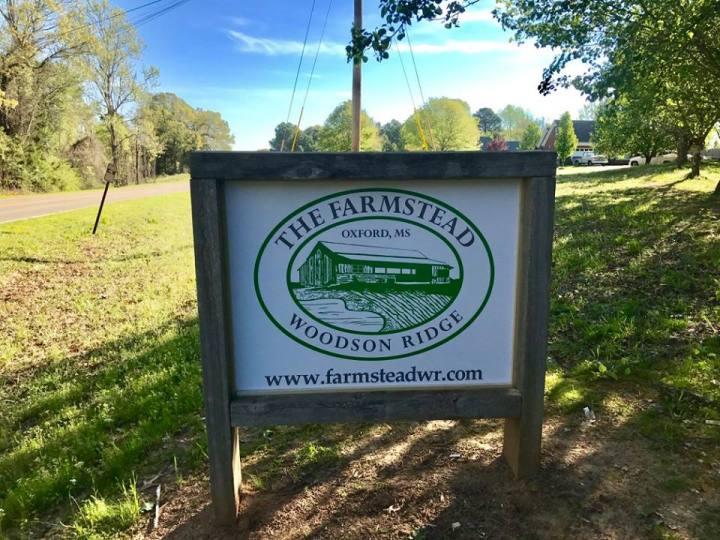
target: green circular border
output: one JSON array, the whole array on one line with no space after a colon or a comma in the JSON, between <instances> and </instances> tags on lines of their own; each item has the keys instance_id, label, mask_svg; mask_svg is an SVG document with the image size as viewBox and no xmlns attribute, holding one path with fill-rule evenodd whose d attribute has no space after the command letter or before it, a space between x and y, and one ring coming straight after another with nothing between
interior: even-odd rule
<instances>
[{"instance_id":1,"label":"green circular border","mask_svg":"<svg viewBox=\"0 0 720 540\"><path fill-rule=\"evenodd\" d=\"M297 209L282 220L268 235L262 244L255 261L254 270L254 284L256 295L262 309L271 321L289 338L305 347L325 355L351 360L364 361L381 361L397 359L413 356L433 349L456 337L475 321L488 303L494 284L495 269L493 256L489 245L483 234L479 230L466 216L446 203L432 197L416 192L405 190L385 188L361 188L334 193L312 201ZM297 338L273 317L263 300L259 285L258 273L260 260L271 239L275 234L289 218L316 204L333 198L363 192L377 192L394 193L417 196L450 209L476 232L486 251L490 265L490 279L487 292L478 310L469 318L467 323L454 333L428 347L415 351L399 355L373 358L357 357L329 352Z\"/></svg>"},{"instance_id":2,"label":"green circular border","mask_svg":"<svg viewBox=\"0 0 720 540\"><path fill-rule=\"evenodd\" d=\"M293 263L299 253L307 243L318 235L330 229L352 222L367 220L391 220L405 223L425 229L432 234L436 236L448 246L452 252L459 266L460 278L460 287L464 280L464 269L463 264L458 252L452 244L428 226L405 218L381 217L359 217L348 219L325 227L312 234L299 245L290 259L286 275L286 282L290 293L295 303L307 316L329 328L343 332L353 334L370 336L375 335L385 336L407 331L419 327L436 318L441 314L446 311L447 307L429 319L417 324L403 329L384 332L363 332L345 329L328 323L317 318L302 306L297 300L290 289L291 279L291 271ZM460 295L460 289L458 293L452 298L451 303Z\"/></svg>"}]
</instances>

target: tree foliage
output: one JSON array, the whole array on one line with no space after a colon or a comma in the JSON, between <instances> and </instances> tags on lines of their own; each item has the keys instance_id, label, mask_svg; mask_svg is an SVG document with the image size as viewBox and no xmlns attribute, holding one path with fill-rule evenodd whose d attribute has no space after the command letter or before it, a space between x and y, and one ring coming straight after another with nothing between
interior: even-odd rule
<instances>
[{"instance_id":1,"label":"tree foliage","mask_svg":"<svg viewBox=\"0 0 720 540\"><path fill-rule=\"evenodd\" d=\"M610 102L601 106L598 112L594 136L595 147L601 152L613 156L626 155L642 155L649 164L651 158L673 147L675 143L673 129L662 115L652 107L652 102L639 99L631 100L622 99Z\"/></svg>"},{"instance_id":2,"label":"tree foliage","mask_svg":"<svg viewBox=\"0 0 720 540\"><path fill-rule=\"evenodd\" d=\"M485 107L477 110L473 115L478 121L478 126L482 134L493 134L499 132L502 128L502 119L491 108Z\"/></svg>"},{"instance_id":3,"label":"tree foliage","mask_svg":"<svg viewBox=\"0 0 720 540\"><path fill-rule=\"evenodd\" d=\"M321 128L318 126L311 126L305 130L301 130L298 134L296 125L289 122L282 122L275 127L275 135L269 142L270 149L274 151L292 151L292 143L296 136L295 151L300 152L312 152L317 151L317 139Z\"/></svg>"},{"instance_id":4,"label":"tree foliage","mask_svg":"<svg viewBox=\"0 0 720 540\"><path fill-rule=\"evenodd\" d=\"M141 69L141 45L123 11L113 8L105 1L80 2L45 0L0 0L0 189L50 190L89 187L103 178L107 165L111 161L121 181L139 180L154 174L154 159L162 150L158 131L147 106L149 85L155 78L157 71ZM233 141L227 123L215 112L194 110L189 129L195 132L191 149L229 149Z\"/></svg>"},{"instance_id":5,"label":"tree foliage","mask_svg":"<svg viewBox=\"0 0 720 540\"><path fill-rule=\"evenodd\" d=\"M404 141L402 137L402 123L394 119L380 127L380 131L383 143L382 150L386 152L398 152L406 150Z\"/></svg>"},{"instance_id":6,"label":"tree foliage","mask_svg":"<svg viewBox=\"0 0 720 540\"><path fill-rule=\"evenodd\" d=\"M418 119L415 118L415 114L411 115L403 124L401 132L405 147L409 150L423 150L423 143L420 131L418 127L418 120L425 132L425 137L432 149L440 151L477 149L479 133L476 119L471 114L469 105L464 100L444 98L430 98L426 104L417 111Z\"/></svg>"},{"instance_id":7,"label":"tree foliage","mask_svg":"<svg viewBox=\"0 0 720 540\"><path fill-rule=\"evenodd\" d=\"M681 163L690 149L694 155L692 176L699 174L700 154L708 133L720 119L720 28L720 11L717 0L692 0L685 2L670 0L655 0L651 2L640 0L587 0L559 4L553 0L503 0L496 14L504 28L513 31L518 42L533 39L537 45L560 51L546 69L539 88L544 94L559 86L575 85L592 99L636 100L638 96L652 96L653 108L674 124L678 157ZM581 60L587 70L580 76L566 75L565 68L573 60Z\"/></svg>"},{"instance_id":8,"label":"tree foliage","mask_svg":"<svg viewBox=\"0 0 720 540\"><path fill-rule=\"evenodd\" d=\"M524 150L532 150L537 148L540 144L542 137L542 132L540 126L534 122L530 122L523 132L520 141L520 148Z\"/></svg>"},{"instance_id":9,"label":"tree foliage","mask_svg":"<svg viewBox=\"0 0 720 540\"><path fill-rule=\"evenodd\" d=\"M173 93L160 93L152 96L144 105L141 111L152 124L160 146L156 159L156 173L161 174L173 174L187 170L189 153L196 150L230 150L234 141L227 124L218 113L194 108Z\"/></svg>"},{"instance_id":10,"label":"tree foliage","mask_svg":"<svg viewBox=\"0 0 720 540\"><path fill-rule=\"evenodd\" d=\"M318 135L317 144L318 151L343 152L351 151L352 125L352 115L351 104L349 100L340 104L330 113ZM379 151L383 147L378 127L365 111L361 111L360 124L360 151Z\"/></svg>"},{"instance_id":11,"label":"tree foliage","mask_svg":"<svg viewBox=\"0 0 720 540\"><path fill-rule=\"evenodd\" d=\"M508 104L497 114L501 119L503 133L507 139L519 140L527 127L533 122L533 118L530 112L519 106Z\"/></svg>"},{"instance_id":12,"label":"tree foliage","mask_svg":"<svg viewBox=\"0 0 720 540\"><path fill-rule=\"evenodd\" d=\"M565 112L560 118L558 123L557 132L555 143L555 149L557 153L559 161L562 164L568 159L575 150L578 144L578 139L574 130L573 123L569 112Z\"/></svg>"}]
</instances>

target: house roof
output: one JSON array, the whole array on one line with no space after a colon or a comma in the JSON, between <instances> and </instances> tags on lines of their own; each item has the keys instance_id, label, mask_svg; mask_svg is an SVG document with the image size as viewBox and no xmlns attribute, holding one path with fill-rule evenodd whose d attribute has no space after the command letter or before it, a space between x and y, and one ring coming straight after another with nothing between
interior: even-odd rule
<instances>
[{"instance_id":1,"label":"house roof","mask_svg":"<svg viewBox=\"0 0 720 540\"><path fill-rule=\"evenodd\" d=\"M401 263L424 264L441 265L451 267L451 265L439 260L429 258L419 250L393 248L378 246L320 241L318 245L322 244L328 250L349 260L357 261L392 262Z\"/></svg>"},{"instance_id":2,"label":"house roof","mask_svg":"<svg viewBox=\"0 0 720 540\"><path fill-rule=\"evenodd\" d=\"M579 142L590 142L592 134L594 133L595 127L595 120L573 120L573 127Z\"/></svg>"},{"instance_id":3,"label":"house roof","mask_svg":"<svg viewBox=\"0 0 720 540\"><path fill-rule=\"evenodd\" d=\"M578 139L578 142L583 143L589 143L594 132L595 128L595 120L573 120L573 128ZM540 147L547 147L550 137L555 134L559 122L556 120L546 129L541 140ZM554 146L554 140L553 142L553 148Z\"/></svg>"}]
</instances>

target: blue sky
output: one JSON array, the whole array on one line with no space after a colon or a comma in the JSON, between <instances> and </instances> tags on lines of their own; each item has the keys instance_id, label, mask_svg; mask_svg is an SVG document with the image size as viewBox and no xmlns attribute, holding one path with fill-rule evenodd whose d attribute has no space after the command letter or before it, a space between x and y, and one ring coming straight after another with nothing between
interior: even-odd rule
<instances>
[{"instance_id":1,"label":"blue sky","mask_svg":"<svg viewBox=\"0 0 720 540\"><path fill-rule=\"evenodd\" d=\"M194 106L219 111L229 123L236 140L235 149L252 150L266 148L276 125L286 119L293 83L312 0L247 0L240 2L212 0L192 0L137 29L145 45L144 62L160 69L160 86L155 90L174 92ZM548 97L539 96L536 89L543 69L552 57L551 51L508 42L510 38L490 16L493 1L486 1L469 8L458 29L446 30L440 23L424 22L412 26L411 38L425 97L456 97L467 101L473 111L485 105L497 110L510 103L529 109L534 115L552 120L568 109L574 115L585 102L576 90L561 90ZM321 123L338 103L350 97L351 65L346 62L344 48L349 38L353 1L333 0L329 20L304 114L302 127ZM363 67L363 108L377 121L386 122L393 118L403 121L412 113L412 104L397 53L391 50L391 59L378 63L372 58ZM317 0L291 121L296 122L329 0ZM364 23L367 28L379 22L377 3L372 0L365 0ZM130 15L130 20L170 3L166 1ZM118 6L128 10L147 0L117 1ZM409 72L415 99L419 101L417 83ZM410 59L405 48L404 61L409 69Z\"/></svg>"}]
</instances>

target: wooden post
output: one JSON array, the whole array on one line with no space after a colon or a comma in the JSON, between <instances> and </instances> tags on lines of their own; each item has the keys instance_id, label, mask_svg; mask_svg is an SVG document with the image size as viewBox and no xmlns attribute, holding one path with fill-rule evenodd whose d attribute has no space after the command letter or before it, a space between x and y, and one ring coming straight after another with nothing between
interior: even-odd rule
<instances>
[{"instance_id":1,"label":"wooden post","mask_svg":"<svg viewBox=\"0 0 720 540\"><path fill-rule=\"evenodd\" d=\"M518 261L518 293L516 309L516 338L514 356L513 386L520 391L522 398L520 417L505 419L504 454L516 477L521 478L530 476L539 471L544 401L544 383L549 307L549 296L555 181L554 177L541 177L523 180L521 199L520 251Z\"/></svg>"},{"instance_id":2,"label":"wooden post","mask_svg":"<svg viewBox=\"0 0 720 540\"><path fill-rule=\"evenodd\" d=\"M191 192L199 317L201 331L200 336L203 367L203 386L210 466L211 494L216 518L221 525L234 525L237 514L241 476L237 429L231 426L230 417L231 383L232 379L230 314L229 310L224 250L226 233L225 228L223 182L219 180L193 180L191 184Z\"/></svg>"},{"instance_id":3,"label":"wooden post","mask_svg":"<svg viewBox=\"0 0 720 540\"><path fill-rule=\"evenodd\" d=\"M354 152L360 152L360 129L361 107L361 62L353 61L353 68L352 91L352 133L351 150ZM354 0L354 21L353 25L357 32L362 29L362 0Z\"/></svg>"}]
</instances>

